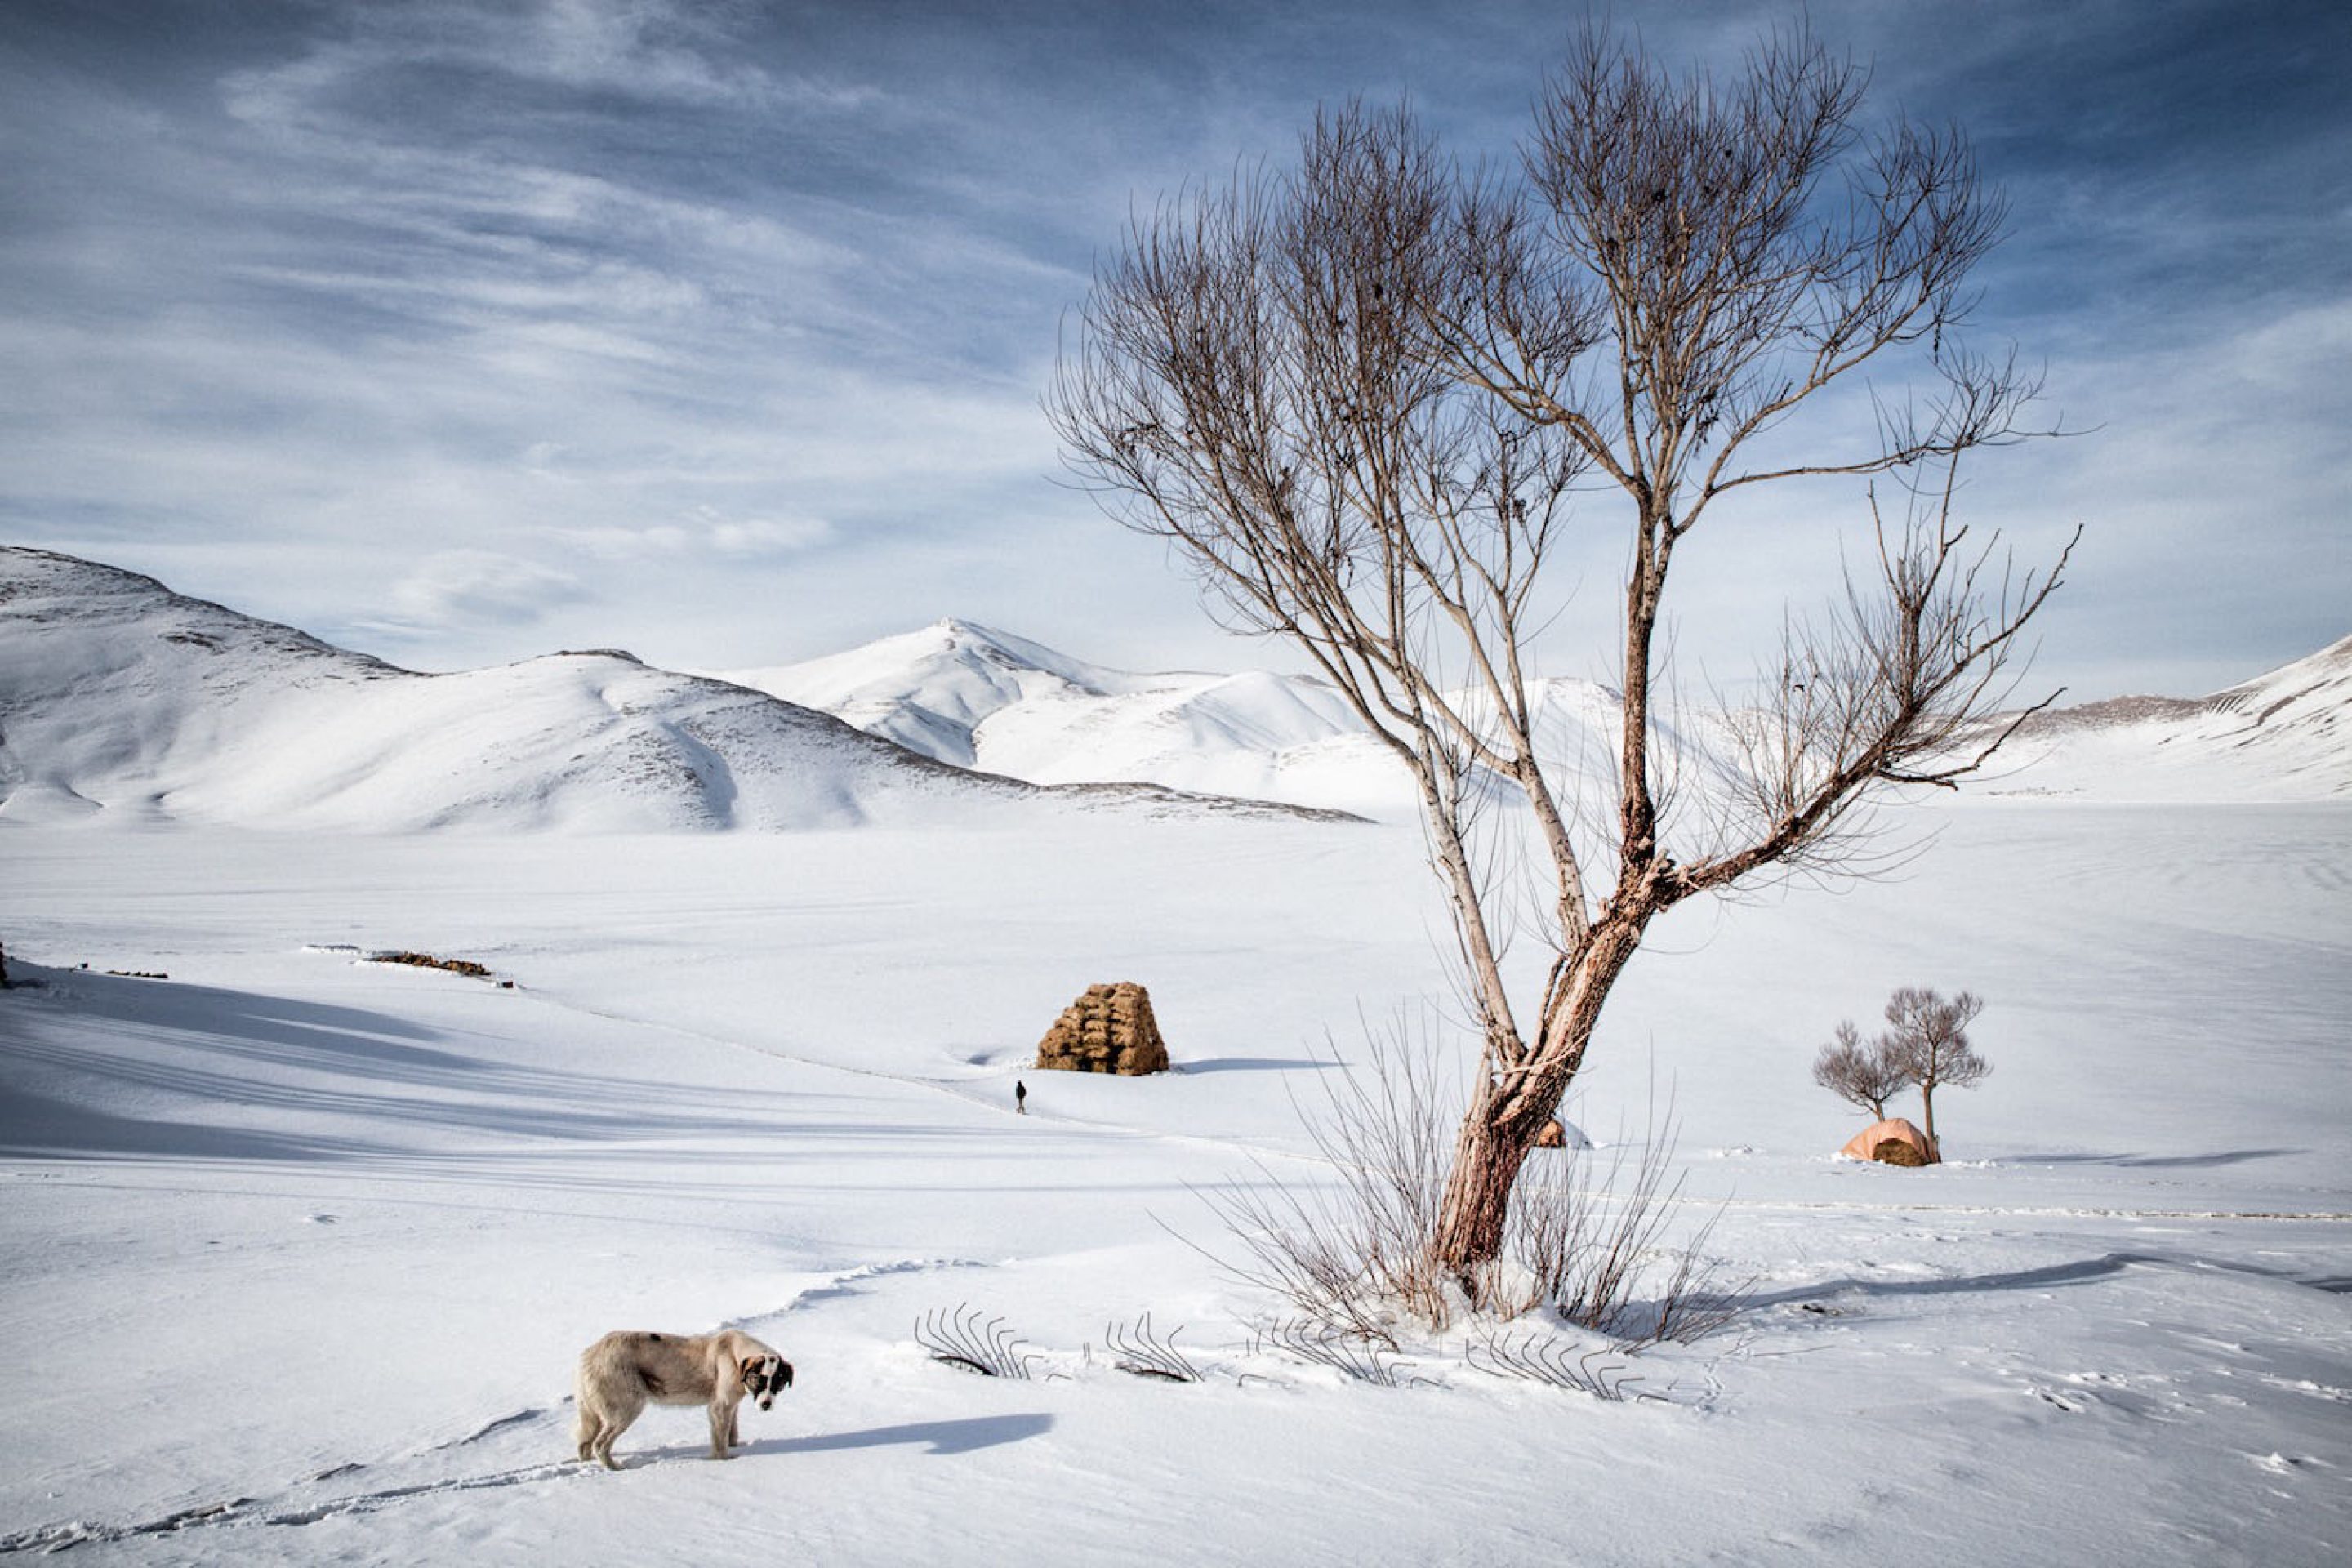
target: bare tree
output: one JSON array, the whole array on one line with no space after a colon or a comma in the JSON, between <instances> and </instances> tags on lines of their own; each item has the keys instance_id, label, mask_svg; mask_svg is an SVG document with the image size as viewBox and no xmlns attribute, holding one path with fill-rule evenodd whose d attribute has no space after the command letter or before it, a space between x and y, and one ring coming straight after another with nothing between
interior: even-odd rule
<instances>
[{"instance_id":1,"label":"bare tree","mask_svg":"<svg viewBox=\"0 0 2352 1568\"><path fill-rule=\"evenodd\" d=\"M2007 697L2021 636L2064 567L2017 576L1952 519L1953 481L1965 454L2017 438L2033 381L1958 343L1968 272L1997 239L2003 206L1982 188L1964 139L1898 121L1874 139L1854 129L1865 73L1800 33L1763 42L1733 81L1670 78L1640 51L1589 26L1541 95L1521 177L1454 168L1408 113L1351 107L1318 115L1295 171L1260 170L1161 204L1102 266L1046 400L1068 463L1123 523L1171 542L1226 625L1294 641L1408 771L1419 795L1484 1058L1449 1159L1433 1261L1475 1293L1478 1265L1498 1255L1521 1163L1581 1066L1611 989L1662 910L1773 870L1853 870L1863 805L1893 784L1952 784L1979 767L2010 731L1987 720ZM1717 499L1798 475L1891 476L1904 481L1901 520L1880 516L1869 566L1762 662L1761 697L1720 717L1730 752L1707 787L1677 796L1659 638L1671 563ZM1629 545L1614 673L1621 706L1610 768L1591 781L1543 749L1536 642L1559 610L1572 488L1616 492ZM1801 404L1886 354L1911 357L1937 387L1932 396L1883 405L1871 448L1797 456L1787 427ZM1514 887L1491 816L1522 804L1533 829L1548 967L1525 991L1506 968Z\"/></svg>"},{"instance_id":2,"label":"bare tree","mask_svg":"<svg viewBox=\"0 0 2352 1568\"><path fill-rule=\"evenodd\" d=\"M1890 1048L1890 1041L1884 1036L1869 1043L1864 1042L1851 1019L1838 1024L1832 1041L1821 1048L1812 1068L1813 1081L1852 1103L1871 1112L1874 1120L1885 1121L1886 1099L1915 1081L1907 1061Z\"/></svg>"},{"instance_id":3,"label":"bare tree","mask_svg":"<svg viewBox=\"0 0 2352 1568\"><path fill-rule=\"evenodd\" d=\"M1904 987L1895 991L1885 1010L1890 1029L1880 1037L1880 1045L1909 1081L1918 1084L1923 1102L1924 1129L1930 1146L1940 1159L1932 1095L1938 1087L1971 1087L1990 1074L1991 1065L1974 1050L1965 1029L1982 1012L1982 1001L1965 990L1947 1001L1932 989Z\"/></svg>"}]
</instances>

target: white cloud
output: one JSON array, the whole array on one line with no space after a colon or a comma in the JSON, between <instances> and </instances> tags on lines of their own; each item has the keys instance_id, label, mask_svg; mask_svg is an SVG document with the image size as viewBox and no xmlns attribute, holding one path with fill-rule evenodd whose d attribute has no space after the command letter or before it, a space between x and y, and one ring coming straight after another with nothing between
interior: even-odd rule
<instances>
[{"instance_id":1,"label":"white cloud","mask_svg":"<svg viewBox=\"0 0 2352 1568\"><path fill-rule=\"evenodd\" d=\"M789 554L830 543L837 537L832 523L819 518L757 518L746 520L712 521L707 525L710 547L723 555L757 558Z\"/></svg>"},{"instance_id":2,"label":"white cloud","mask_svg":"<svg viewBox=\"0 0 2352 1568\"><path fill-rule=\"evenodd\" d=\"M539 620L551 610L585 596L581 584L572 575L508 555L480 550L456 550L431 556L391 588L391 602L405 619L424 628L522 625Z\"/></svg>"}]
</instances>

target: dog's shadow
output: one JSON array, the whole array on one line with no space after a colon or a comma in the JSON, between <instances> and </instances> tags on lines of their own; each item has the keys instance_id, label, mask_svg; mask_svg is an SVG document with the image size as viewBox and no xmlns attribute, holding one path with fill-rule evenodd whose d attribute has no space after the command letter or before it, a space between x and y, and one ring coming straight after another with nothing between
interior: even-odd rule
<instances>
[{"instance_id":1,"label":"dog's shadow","mask_svg":"<svg viewBox=\"0 0 2352 1568\"><path fill-rule=\"evenodd\" d=\"M898 1425L795 1437L756 1439L738 1449L738 1457L795 1454L905 1445L928 1445L927 1452L935 1455L958 1455L1042 1436L1055 1426L1055 1416L1041 1412Z\"/></svg>"}]
</instances>

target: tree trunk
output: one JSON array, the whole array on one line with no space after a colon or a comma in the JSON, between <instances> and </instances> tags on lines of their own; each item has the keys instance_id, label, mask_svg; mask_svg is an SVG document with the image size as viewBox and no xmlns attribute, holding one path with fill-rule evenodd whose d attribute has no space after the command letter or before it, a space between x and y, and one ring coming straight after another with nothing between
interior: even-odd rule
<instances>
[{"instance_id":1,"label":"tree trunk","mask_svg":"<svg viewBox=\"0 0 2352 1568\"><path fill-rule=\"evenodd\" d=\"M1928 1146L1929 1163L1940 1163L1940 1147L1937 1139L1932 1100L1933 1082L1923 1082L1920 1087L1923 1109L1924 1130Z\"/></svg>"},{"instance_id":2,"label":"tree trunk","mask_svg":"<svg viewBox=\"0 0 2352 1568\"><path fill-rule=\"evenodd\" d=\"M1486 1076L1458 1136L1434 1238L1435 1261L1477 1300L1476 1270L1503 1251L1511 1194L1522 1163L1571 1084L1598 1023L1608 994L1637 948L1648 921L1661 905L1647 883L1629 876L1601 921L1590 929L1570 965L1565 982L1549 994L1534 1051L1507 1083L1498 1083L1492 1056L1481 1065Z\"/></svg>"},{"instance_id":3,"label":"tree trunk","mask_svg":"<svg viewBox=\"0 0 2352 1568\"><path fill-rule=\"evenodd\" d=\"M1487 1113L1466 1116L1458 1135L1453 1164L1449 1173L1434 1242L1437 1262L1476 1299L1475 1269L1501 1254L1507 1222L1510 1199L1520 1169L1541 1128L1541 1121L1498 1120Z\"/></svg>"}]
</instances>

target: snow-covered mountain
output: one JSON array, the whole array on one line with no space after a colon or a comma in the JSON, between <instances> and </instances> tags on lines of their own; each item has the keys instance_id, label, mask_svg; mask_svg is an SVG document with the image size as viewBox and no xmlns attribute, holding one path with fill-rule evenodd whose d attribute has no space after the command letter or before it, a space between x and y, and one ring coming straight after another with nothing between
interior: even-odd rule
<instances>
[{"instance_id":1,"label":"snow-covered mountain","mask_svg":"<svg viewBox=\"0 0 2352 1568\"><path fill-rule=\"evenodd\" d=\"M2002 792L2122 801L2325 800L2352 798L2352 636L2313 654L2203 699L2130 697L2046 711L2027 720L1999 760Z\"/></svg>"},{"instance_id":2,"label":"snow-covered mountain","mask_svg":"<svg viewBox=\"0 0 2352 1568\"><path fill-rule=\"evenodd\" d=\"M569 652L457 675L420 675L170 590L150 578L45 551L0 548L0 817L79 816L388 830L457 825L632 829L781 828L983 818L1053 804L1187 812L1237 809L1242 800L1395 817L1415 811L1406 774L1323 681L1276 673L1129 673L1091 664L1021 637L955 619L803 664L701 676L653 668L620 651ZM2116 801L2327 800L2352 797L2352 637L2204 700L2130 698L2034 715L2002 752L1984 793ZM1605 790L1618 711L1613 694L1587 681L1549 680L1538 690L1547 753Z\"/></svg>"},{"instance_id":3,"label":"snow-covered mountain","mask_svg":"<svg viewBox=\"0 0 2352 1568\"><path fill-rule=\"evenodd\" d=\"M1183 790L1360 811L1408 800L1404 777L1328 683L1267 672L1134 674L1091 665L1021 637L968 622L949 619L803 664L717 672L722 678L828 713L940 760L1043 784L1144 780Z\"/></svg>"},{"instance_id":4,"label":"snow-covered mountain","mask_svg":"<svg viewBox=\"0 0 2352 1568\"><path fill-rule=\"evenodd\" d=\"M1277 674L1137 673L1106 669L1004 632L952 619L803 664L721 672L719 677L817 709L938 759L1035 782L1132 781L1389 816L1415 809L1407 776L1323 681ZM2319 653L2205 699L2133 698L2043 712L2026 721L1990 770L1984 792L2116 800L2314 800L2352 796L2352 637ZM1612 692L1587 680L1549 679L1535 689L1545 754L1564 771L1609 788L1620 709ZM1704 773L1713 724L1696 715L1678 743Z\"/></svg>"},{"instance_id":5,"label":"snow-covered mountain","mask_svg":"<svg viewBox=\"0 0 2352 1568\"><path fill-rule=\"evenodd\" d=\"M1151 787L1053 791L946 765L814 710L720 681L656 669L619 651L569 652L457 675L415 674L210 603L177 595L153 579L49 552L0 548L0 816L19 819L106 813L118 818L383 831L462 825L622 830L713 827L794 828L887 822L984 819L1050 805L1189 811L1234 809L1236 803L1188 800Z\"/></svg>"},{"instance_id":6,"label":"snow-covered mountain","mask_svg":"<svg viewBox=\"0 0 2352 1568\"><path fill-rule=\"evenodd\" d=\"M1175 677L1133 677L1067 658L1036 643L961 620L944 619L929 626L805 662L769 668L714 672L719 678L767 692L782 700L832 713L852 725L959 767L979 766L976 731L989 718L1024 701L1073 696L1097 697L1137 690Z\"/></svg>"}]
</instances>

